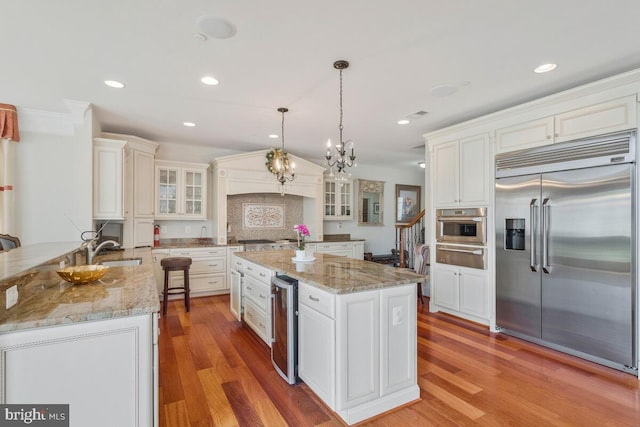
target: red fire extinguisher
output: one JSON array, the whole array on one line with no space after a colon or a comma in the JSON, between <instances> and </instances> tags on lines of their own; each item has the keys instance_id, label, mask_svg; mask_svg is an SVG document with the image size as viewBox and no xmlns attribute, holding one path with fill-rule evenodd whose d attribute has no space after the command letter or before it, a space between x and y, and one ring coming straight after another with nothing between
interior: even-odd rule
<instances>
[{"instance_id":1,"label":"red fire extinguisher","mask_svg":"<svg viewBox=\"0 0 640 427\"><path fill-rule=\"evenodd\" d=\"M159 240L160 232L160 227L159 225L155 225L154 228L154 247L158 247L160 244L160 238Z\"/></svg>"}]
</instances>

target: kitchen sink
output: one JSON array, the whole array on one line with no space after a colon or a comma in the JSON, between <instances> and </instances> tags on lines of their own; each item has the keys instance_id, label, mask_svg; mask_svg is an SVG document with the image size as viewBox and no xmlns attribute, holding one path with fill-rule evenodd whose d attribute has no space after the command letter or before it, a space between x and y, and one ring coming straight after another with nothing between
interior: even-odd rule
<instances>
[{"instance_id":1,"label":"kitchen sink","mask_svg":"<svg viewBox=\"0 0 640 427\"><path fill-rule=\"evenodd\" d=\"M141 265L142 263L142 258L126 258L128 259L112 260L106 260L99 263L100 264L106 266L112 267L133 266Z\"/></svg>"}]
</instances>

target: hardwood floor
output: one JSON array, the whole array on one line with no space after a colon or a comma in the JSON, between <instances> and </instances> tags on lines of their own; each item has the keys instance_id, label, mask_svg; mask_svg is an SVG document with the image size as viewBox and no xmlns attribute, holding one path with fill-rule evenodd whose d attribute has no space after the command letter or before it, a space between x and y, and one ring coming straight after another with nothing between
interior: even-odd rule
<instances>
[{"instance_id":1,"label":"hardwood floor","mask_svg":"<svg viewBox=\"0 0 640 427\"><path fill-rule=\"evenodd\" d=\"M421 388L421 401L364 423L368 426L451 426L479 425L484 426L640 426L640 385L636 377L503 335L490 333L486 327L441 314L427 312L427 305L418 304L418 381ZM269 349L249 328L234 320L229 311L229 296L191 299L191 313L186 313L182 300L171 301L166 316L160 320L160 427L187 426L339 426L344 424L317 399L305 384L290 386L276 374L271 365Z\"/></svg>"}]
</instances>

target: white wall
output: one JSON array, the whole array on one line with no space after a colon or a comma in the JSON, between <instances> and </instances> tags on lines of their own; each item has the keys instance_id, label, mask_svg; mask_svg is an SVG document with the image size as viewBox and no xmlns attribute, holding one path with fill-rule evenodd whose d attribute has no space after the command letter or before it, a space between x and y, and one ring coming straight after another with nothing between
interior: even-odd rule
<instances>
[{"instance_id":1,"label":"white wall","mask_svg":"<svg viewBox=\"0 0 640 427\"><path fill-rule=\"evenodd\" d=\"M369 180L384 181L384 191L383 226L359 226L356 218L349 221L324 221L324 234L351 234L352 238L366 239L365 246L365 252L371 252L375 255L380 254L389 254L392 248L395 248L395 184L410 185L420 185L422 190L420 210L425 209L425 169L420 168L417 164L421 159L416 159L416 163L410 165L404 168L360 165L356 168L351 169L352 178ZM357 186L354 185L353 201L356 206L358 198ZM358 212L357 207L354 212Z\"/></svg>"},{"instance_id":2,"label":"white wall","mask_svg":"<svg viewBox=\"0 0 640 427\"><path fill-rule=\"evenodd\" d=\"M83 124L76 126L74 136L62 136L21 130L21 139L16 148L16 172L15 193L16 213L15 218L17 234L23 245L45 242L80 241L80 230L90 230L92 226L92 150L93 116L91 109L87 109Z\"/></svg>"}]
</instances>

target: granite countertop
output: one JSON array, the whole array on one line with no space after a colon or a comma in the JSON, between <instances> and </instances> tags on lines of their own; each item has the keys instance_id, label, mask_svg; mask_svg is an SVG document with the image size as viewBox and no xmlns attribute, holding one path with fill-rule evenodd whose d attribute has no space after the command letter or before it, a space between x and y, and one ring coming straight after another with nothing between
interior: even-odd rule
<instances>
[{"instance_id":1,"label":"granite countertop","mask_svg":"<svg viewBox=\"0 0 640 427\"><path fill-rule=\"evenodd\" d=\"M173 238L169 239L160 239L159 245L152 248L153 249L170 249L216 247L227 247L232 246L234 247L243 246L243 243L231 242L225 245L220 245L216 243L215 239L211 238ZM345 238L343 239L331 237L321 241L315 240L307 240L307 243L334 243L345 242L364 241L367 239L351 238ZM296 242L293 238L289 241Z\"/></svg>"},{"instance_id":2,"label":"granite countertop","mask_svg":"<svg viewBox=\"0 0 640 427\"><path fill-rule=\"evenodd\" d=\"M239 252L234 255L275 271L335 294L342 294L396 286L424 281L426 276L419 275L407 269L399 269L376 263L350 258L327 254L315 253L315 261L303 262L293 262L292 258L296 255L293 250L278 250L274 251Z\"/></svg>"},{"instance_id":3,"label":"granite countertop","mask_svg":"<svg viewBox=\"0 0 640 427\"><path fill-rule=\"evenodd\" d=\"M140 315L159 312L160 306L150 248L106 252L95 258L98 263L107 259L142 258L142 264L137 266L111 267L100 280L89 284L73 285L60 278L55 270L60 267L53 263L47 263L31 268L4 281L2 288L18 285L19 298L16 305L0 313L0 333L14 332L20 330L123 317ZM48 253L48 261L68 255L72 252L55 252L57 245L35 249L27 247L13 249L3 256L15 251L12 258L27 259L29 253ZM5 305L3 291L0 300L3 308ZM34 263L25 261L24 266ZM14 263L6 262L5 267ZM22 256L19 249L24 249ZM74 249L79 248L77 242ZM0 265L4 263L0 257Z\"/></svg>"}]
</instances>

